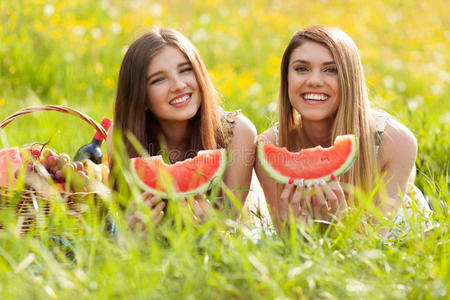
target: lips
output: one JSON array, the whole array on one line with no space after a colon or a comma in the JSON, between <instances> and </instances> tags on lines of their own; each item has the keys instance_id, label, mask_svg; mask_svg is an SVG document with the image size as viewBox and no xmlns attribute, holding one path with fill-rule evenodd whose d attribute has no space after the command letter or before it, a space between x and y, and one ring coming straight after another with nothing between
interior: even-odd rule
<instances>
[{"instance_id":1,"label":"lips","mask_svg":"<svg viewBox=\"0 0 450 300\"><path fill-rule=\"evenodd\" d=\"M192 94L188 93L190 94L186 94L180 95L172 99L169 103L171 105L175 106L182 105L189 101L191 97Z\"/></svg>"}]
</instances>

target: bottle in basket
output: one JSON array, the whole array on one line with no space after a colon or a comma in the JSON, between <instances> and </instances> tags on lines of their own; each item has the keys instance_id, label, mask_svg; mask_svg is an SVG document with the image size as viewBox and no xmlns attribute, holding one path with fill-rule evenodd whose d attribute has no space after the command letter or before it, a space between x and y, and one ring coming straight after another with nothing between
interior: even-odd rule
<instances>
[{"instance_id":1,"label":"bottle in basket","mask_svg":"<svg viewBox=\"0 0 450 300\"><path fill-rule=\"evenodd\" d=\"M90 143L83 146L78 150L74 158L74 161L80 161L87 158L97 164L101 164L102 162L103 155L101 150L101 146L105 139L97 132L94 137ZM103 118L101 124L104 129L108 131L111 125L112 121L107 118Z\"/></svg>"}]
</instances>

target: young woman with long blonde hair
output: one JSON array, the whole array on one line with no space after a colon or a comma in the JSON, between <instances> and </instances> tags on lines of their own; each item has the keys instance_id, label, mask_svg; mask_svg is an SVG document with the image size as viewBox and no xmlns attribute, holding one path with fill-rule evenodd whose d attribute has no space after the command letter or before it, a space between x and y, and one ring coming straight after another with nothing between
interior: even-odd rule
<instances>
[{"instance_id":1,"label":"young woman with long blonde hair","mask_svg":"<svg viewBox=\"0 0 450 300\"><path fill-rule=\"evenodd\" d=\"M270 143L287 148L290 152L317 146L330 147L338 135L355 134L359 142L359 154L353 167L340 178L335 178L330 182L316 182L313 187L300 184L294 186L294 180L283 186L277 183L267 175L257 160L254 165L277 229L281 230L288 220L290 209L295 218L306 224L311 224L313 220L319 221L331 221L334 217L339 219L346 214L348 205L355 205L354 200L344 187L357 187L369 194L373 188L376 180L380 174L384 175L386 195L386 200L378 203L383 214L388 215L398 211L406 192L408 180L413 172L417 149L417 144L412 132L388 115L371 108L368 96L362 64L357 47L351 38L340 29L323 26L313 26L299 31L293 36L284 53L281 64L281 76L278 123L257 137L259 142ZM376 200L381 201L381 196Z\"/></svg>"}]
</instances>

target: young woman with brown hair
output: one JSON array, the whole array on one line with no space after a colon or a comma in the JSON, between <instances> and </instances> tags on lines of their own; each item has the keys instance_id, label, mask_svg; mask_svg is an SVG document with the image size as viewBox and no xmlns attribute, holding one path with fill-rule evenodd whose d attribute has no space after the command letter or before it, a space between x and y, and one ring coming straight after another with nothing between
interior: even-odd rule
<instances>
[{"instance_id":1,"label":"young woman with brown hair","mask_svg":"<svg viewBox=\"0 0 450 300\"><path fill-rule=\"evenodd\" d=\"M256 130L252 123L241 114L225 112L220 108L218 98L205 66L198 52L191 42L180 33L171 29L160 29L147 32L131 44L126 53L121 66L115 105L114 129L122 134L126 149L130 158L138 156L138 152L126 137L126 133L133 134L150 155L159 155L163 149L160 139L164 142L168 157L172 163L194 156L199 150L210 149L227 148L229 155L229 163L224 176L224 182L243 203L250 187L255 147ZM159 220L163 214L164 202L148 193L144 193L146 203L152 208L155 219ZM202 207L198 211L199 215L205 213L204 201L199 201L194 204Z\"/></svg>"},{"instance_id":2,"label":"young woman with brown hair","mask_svg":"<svg viewBox=\"0 0 450 300\"><path fill-rule=\"evenodd\" d=\"M288 218L291 209L295 218L309 225L312 220L329 221L333 218L341 218L347 211L348 205L355 205L352 195L343 191L343 183L347 187L358 187L366 193L370 193L378 176L383 173L387 197L381 203L381 196L377 200L383 215L395 214L400 208L407 189L407 183L413 173L417 149L417 143L412 133L404 126L385 113L378 112L370 107L362 64L357 47L351 38L339 29L322 26L313 26L300 31L293 36L284 53L281 64L281 80L279 98L279 122L258 137L258 141L285 147L290 151L296 151L317 146L330 147L338 135L355 134L359 141L359 154L353 167L340 178L327 183L317 182L314 188L300 184L295 187L292 181L284 186L279 185L265 173L258 161L255 166L256 172L263 188L266 199L271 209L272 217L277 229L281 230ZM303 192L305 189L317 192L312 194Z\"/></svg>"}]
</instances>

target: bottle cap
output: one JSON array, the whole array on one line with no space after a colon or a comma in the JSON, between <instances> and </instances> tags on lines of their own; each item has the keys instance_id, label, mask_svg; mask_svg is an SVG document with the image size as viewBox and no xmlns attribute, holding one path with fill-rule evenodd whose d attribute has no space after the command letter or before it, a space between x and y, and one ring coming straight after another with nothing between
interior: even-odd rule
<instances>
[{"instance_id":1,"label":"bottle cap","mask_svg":"<svg viewBox=\"0 0 450 300\"><path fill-rule=\"evenodd\" d=\"M105 130L107 133L113 121L108 118L104 117L101 122L101 125ZM99 132L96 132L94 138L100 141L103 141L104 139Z\"/></svg>"}]
</instances>

